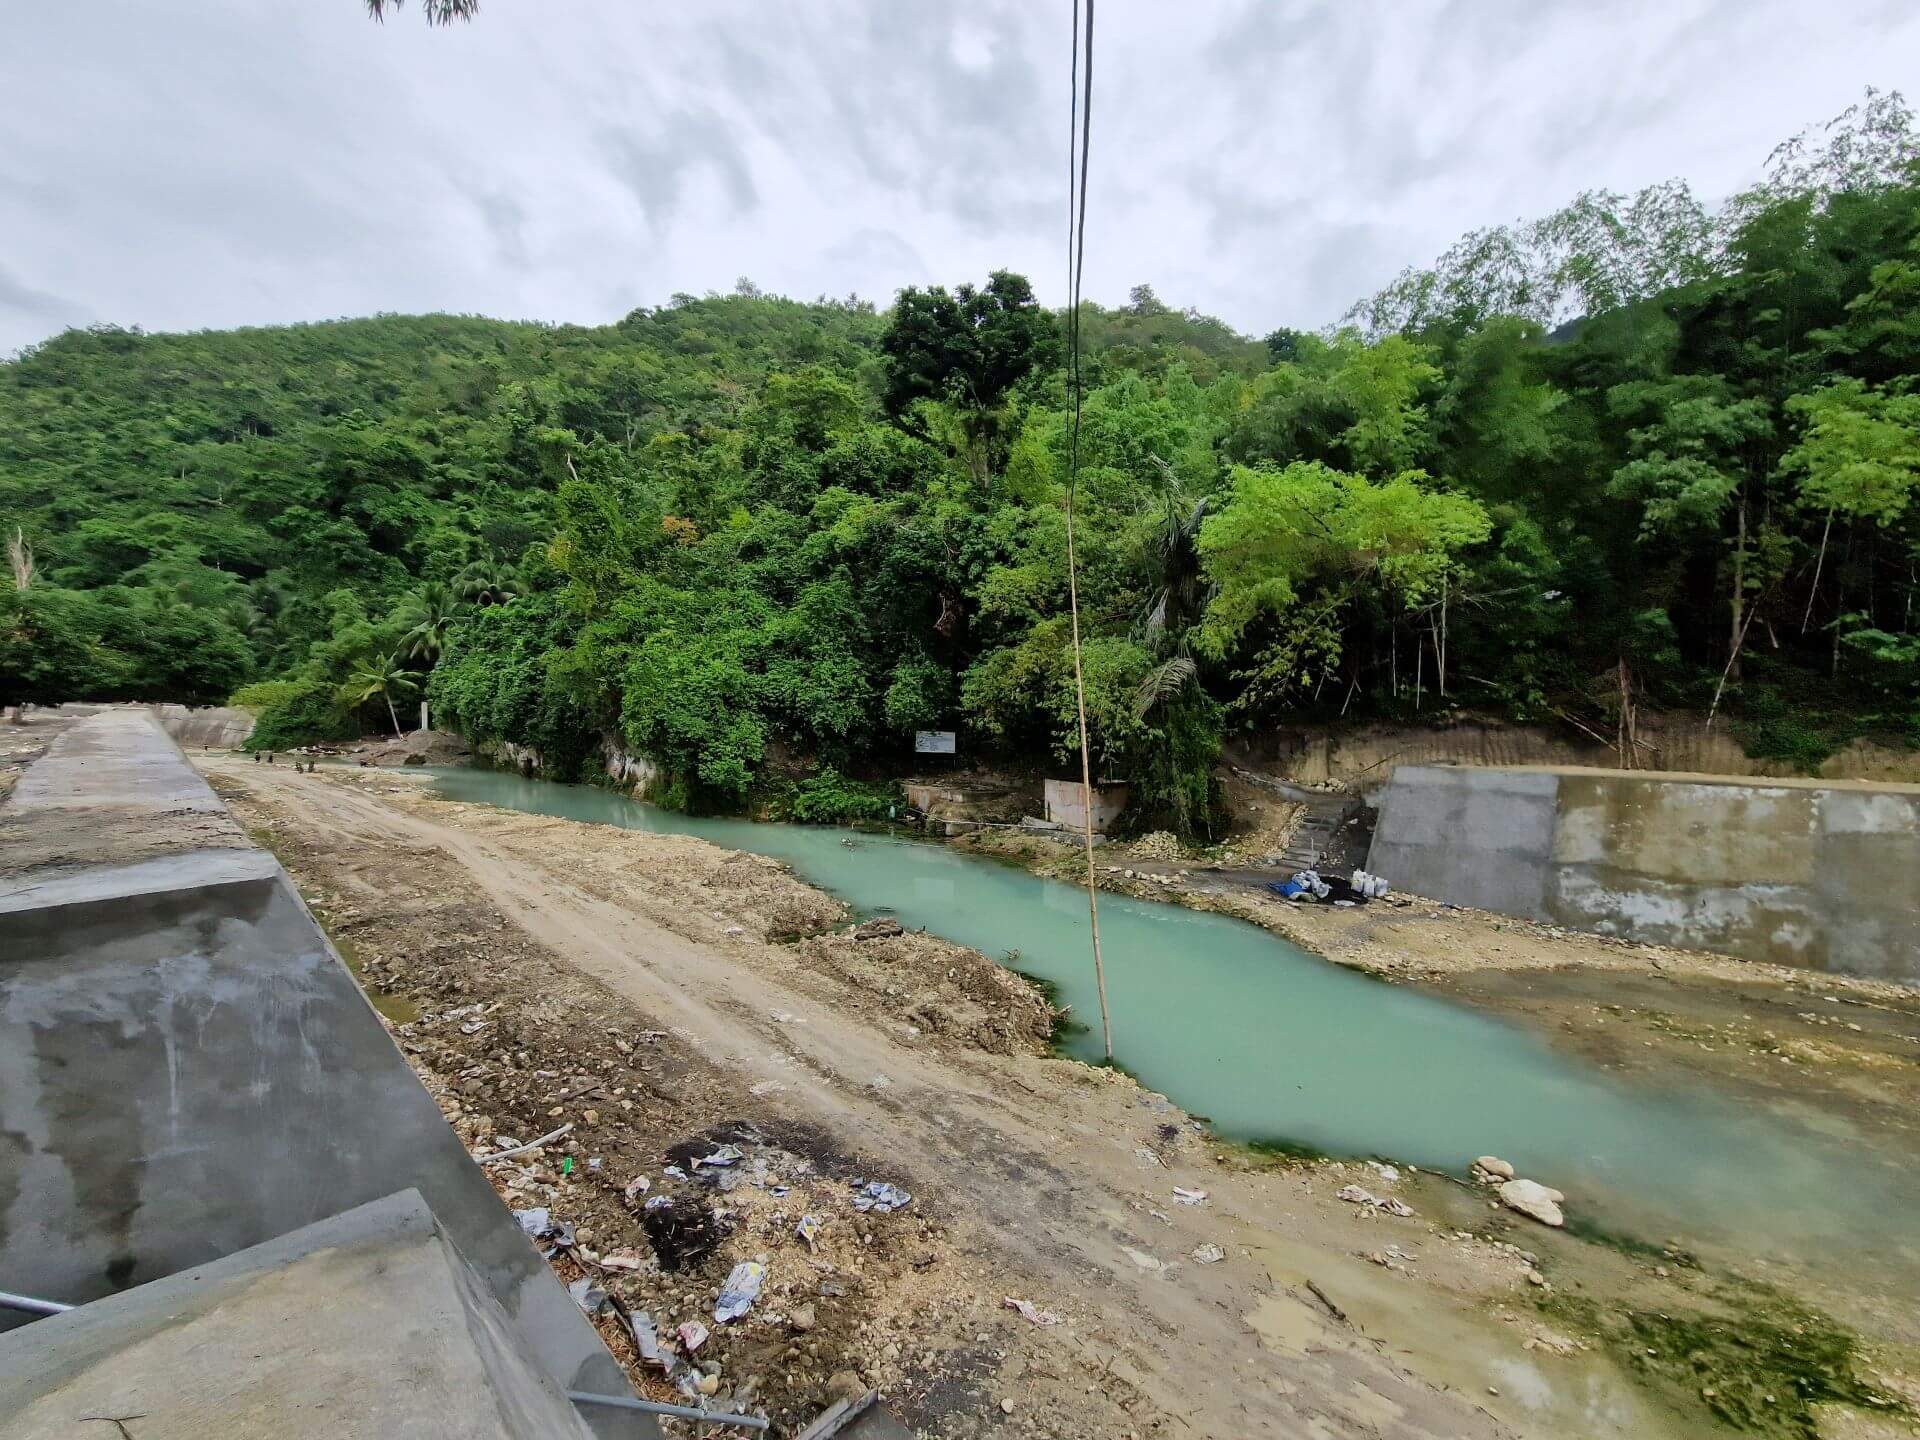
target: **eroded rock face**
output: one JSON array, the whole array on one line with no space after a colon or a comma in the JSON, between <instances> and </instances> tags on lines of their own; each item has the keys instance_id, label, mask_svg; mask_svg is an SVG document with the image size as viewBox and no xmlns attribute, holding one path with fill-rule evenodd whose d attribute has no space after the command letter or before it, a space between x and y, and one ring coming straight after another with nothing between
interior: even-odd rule
<instances>
[{"instance_id":1,"label":"eroded rock face","mask_svg":"<svg viewBox=\"0 0 1920 1440\"><path fill-rule=\"evenodd\" d=\"M1527 1179L1514 1179L1501 1184L1497 1193L1500 1200L1506 1207L1546 1225L1558 1228L1564 1225L1564 1215L1560 1207L1566 1197L1560 1192Z\"/></svg>"}]
</instances>

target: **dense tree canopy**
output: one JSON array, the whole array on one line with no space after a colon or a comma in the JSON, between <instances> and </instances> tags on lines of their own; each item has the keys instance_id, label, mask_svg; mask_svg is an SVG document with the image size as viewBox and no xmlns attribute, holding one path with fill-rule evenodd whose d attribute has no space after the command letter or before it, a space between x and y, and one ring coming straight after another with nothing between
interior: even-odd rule
<instances>
[{"instance_id":1,"label":"dense tree canopy","mask_svg":"<svg viewBox=\"0 0 1920 1440\"><path fill-rule=\"evenodd\" d=\"M741 287L580 329L429 315L185 336L74 330L0 367L0 522L32 543L38 572L0 597L0 704L74 697L239 698L262 709L261 744L404 726L415 688L469 735L532 746L564 774L608 734L657 759L679 803L733 808L794 765L880 775L909 766L914 729L959 729L966 751L1065 766L1077 745L1064 571L1065 403L1058 324L1019 275L998 271L980 287L908 289L885 314L856 300L801 304ZM1093 758L1100 772L1135 780L1139 821L1204 831L1216 810L1212 768L1224 735L1295 717L1440 715L1463 705L1612 735L1623 704L1714 707L1756 751L1811 764L1856 733L1920 739L1920 502L1920 185L1903 107L1876 96L1817 145L1788 146L1768 183L1710 215L1671 185L1630 200L1591 193L1540 225L1478 235L1356 312L1365 327L1249 339L1138 287L1122 308L1087 307L1079 553Z\"/></svg>"}]
</instances>

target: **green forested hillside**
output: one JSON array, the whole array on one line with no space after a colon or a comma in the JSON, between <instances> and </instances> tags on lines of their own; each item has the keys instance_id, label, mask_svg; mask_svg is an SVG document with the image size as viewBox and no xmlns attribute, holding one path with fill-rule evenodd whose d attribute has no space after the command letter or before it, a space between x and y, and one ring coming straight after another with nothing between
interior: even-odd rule
<instances>
[{"instance_id":1,"label":"green forested hillside","mask_svg":"<svg viewBox=\"0 0 1920 1440\"><path fill-rule=\"evenodd\" d=\"M1074 746L1063 521L1068 432L1059 325L1018 276L995 274L982 289L905 291L892 310L761 296L692 297L592 330L433 315L190 335L75 330L0 366L0 521L31 550L32 579L0 591L0 704L84 696L214 700L245 686L273 745L381 728L424 686L447 724L537 746L562 770L607 731L660 759L682 804L739 806L779 751L827 768L903 765L915 728L959 728L969 751L1064 761ZM1099 770L1139 782L1142 822L1205 829L1214 800L1209 770L1223 734L1289 717L1440 714L1464 704L1621 737L1639 706L1715 707L1753 749L1810 764L1857 733L1919 740L1920 178L1905 108L1880 96L1812 146L1787 146L1768 183L1711 214L1674 184L1631 197L1588 195L1538 224L1481 232L1355 309L1351 329L1250 339L1138 289L1125 308L1088 311L1079 529L1089 695Z\"/></svg>"}]
</instances>

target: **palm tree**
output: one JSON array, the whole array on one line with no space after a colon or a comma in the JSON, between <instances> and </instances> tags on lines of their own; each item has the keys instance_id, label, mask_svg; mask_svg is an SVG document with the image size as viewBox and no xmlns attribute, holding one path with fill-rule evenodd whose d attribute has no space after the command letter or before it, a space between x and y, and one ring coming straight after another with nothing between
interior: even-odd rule
<instances>
[{"instance_id":1,"label":"palm tree","mask_svg":"<svg viewBox=\"0 0 1920 1440\"><path fill-rule=\"evenodd\" d=\"M403 668L400 655L394 654L363 662L349 678L343 689L343 697L355 704L363 704L377 697L383 699L387 705L396 737L402 733L394 703L396 697L403 698L418 691L418 673Z\"/></svg>"},{"instance_id":2,"label":"palm tree","mask_svg":"<svg viewBox=\"0 0 1920 1440\"><path fill-rule=\"evenodd\" d=\"M1139 621L1140 640L1159 663L1143 680L1135 695L1135 712L1142 719L1197 680L1197 668L1189 650L1188 632L1204 613L1212 595L1197 547L1198 533L1211 508L1208 497L1190 503L1178 488L1170 468L1160 461L1163 473L1162 512L1147 540L1146 565L1156 584Z\"/></svg>"},{"instance_id":3,"label":"palm tree","mask_svg":"<svg viewBox=\"0 0 1920 1440\"><path fill-rule=\"evenodd\" d=\"M456 19L469 20L479 9L479 0L422 0L421 9L429 25L446 25ZM383 21L389 9L397 11L403 7L405 0L366 0L368 12L375 21Z\"/></svg>"},{"instance_id":4,"label":"palm tree","mask_svg":"<svg viewBox=\"0 0 1920 1440\"><path fill-rule=\"evenodd\" d=\"M451 586L441 582L426 582L404 602L397 615L398 622L407 628L400 641L401 649L408 659L425 662L429 667L438 661L443 648L446 631L463 607L462 601Z\"/></svg>"},{"instance_id":5,"label":"palm tree","mask_svg":"<svg viewBox=\"0 0 1920 1440\"><path fill-rule=\"evenodd\" d=\"M471 562L456 575L455 584L461 598L479 606L504 604L523 593L520 582L511 568L495 556Z\"/></svg>"}]
</instances>

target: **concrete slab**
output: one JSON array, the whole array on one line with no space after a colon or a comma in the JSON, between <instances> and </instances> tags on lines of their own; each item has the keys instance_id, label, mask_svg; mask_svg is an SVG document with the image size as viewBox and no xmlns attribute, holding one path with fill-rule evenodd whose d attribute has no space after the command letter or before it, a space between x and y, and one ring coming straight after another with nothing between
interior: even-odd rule
<instances>
[{"instance_id":1,"label":"concrete slab","mask_svg":"<svg viewBox=\"0 0 1920 1440\"><path fill-rule=\"evenodd\" d=\"M193 850L254 847L201 776L186 762L147 710L106 709L73 722L20 778L0 813L0 877L18 877L138 861Z\"/></svg>"},{"instance_id":2,"label":"concrete slab","mask_svg":"<svg viewBox=\"0 0 1920 1440\"><path fill-rule=\"evenodd\" d=\"M76 723L30 768L0 821L0 1288L80 1305L220 1259L404 1188L418 1189L540 1366L565 1389L630 1394L624 1374L525 1237L426 1093L276 862L252 844L148 714L109 710ZM601 1435L655 1435L646 1418L609 1412L590 1419ZM0 1333L27 1319L0 1311ZM193 843L211 830L225 839L211 848Z\"/></svg>"},{"instance_id":3,"label":"concrete slab","mask_svg":"<svg viewBox=\"0 0 1920 1440\"><path fill-rule=\"evenodd\" d=\"M104 1417L124 1417L137 1440L222 1440L270 1436L283 1440L384 1440L398 1436L475 1440L592 1440L592 1435L556 1382L529 1356L522 1338L414 1190L364 1205L254 1247L0 1336L0 1412L11 1440L67 1440L93 1430L113 1434Z\"/></svg>"}]
</instances>

